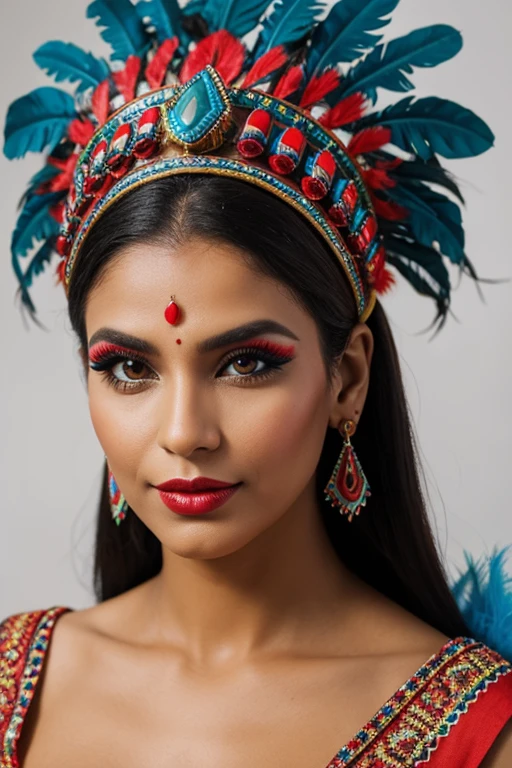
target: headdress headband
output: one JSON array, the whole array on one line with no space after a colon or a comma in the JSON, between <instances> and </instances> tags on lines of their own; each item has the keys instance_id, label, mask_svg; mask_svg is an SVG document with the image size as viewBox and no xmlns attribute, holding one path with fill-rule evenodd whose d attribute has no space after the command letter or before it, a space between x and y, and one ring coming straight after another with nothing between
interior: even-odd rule
<instances>
[{"instance_id":1,"label":"headdress headband","mask_svg":"<svg viewBox=\"0 0 512 768\"><path fill-rule=\"evenodd\" d=\"M4 153L11 158L50 147L45 168L31 180L12 240L13 265L20 284L22 303L35 314L28 289L55 249L62 257L56 273L67 291L84 240L92 224L118 197L153 179L184 173L207 173L237 178L270 191L299 211L327 242L350 280L361 322L369 317L377 294L386 292L395 281L390 265L404 275L417 291L436 300L439 328L444 324L450 306L450 280L443 256L476 280L480 279L465 253L457 184L440 165L437 155L453 158L480 154L493 144L493 134L483 121L467 109L445 99L407 97L382 111L371 111L379 89L410 91L412 66L433 66L454 56L462 46L461 34L447 25L432 25L383 45L375 31L386 25L399 0L339 0L320 24L323 3L309 0L278 0L269 14L270 0L191 0L182 12L174 0L94 0L86 14L98 20L104 39L112 45L112 66L73 45L50 41L33 54L37 63L57 79L77 83L74 97L55 88L40 88L12 103L7 114ZM21 262L36 242L41 244L23 272ZM251 47L242 38L262 22Z\"/></svg>"}]
</instances>

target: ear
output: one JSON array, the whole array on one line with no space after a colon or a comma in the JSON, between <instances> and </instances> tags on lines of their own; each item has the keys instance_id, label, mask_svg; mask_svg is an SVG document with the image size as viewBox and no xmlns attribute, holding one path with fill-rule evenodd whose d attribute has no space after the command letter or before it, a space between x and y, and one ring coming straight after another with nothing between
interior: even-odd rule
<instances>
[{"instance_id":1,"label":"ear","mask_svg":"<svg viewBox=\"0 0 512 768\"><path fill-rule=\"evenodd\" d=\"M368 325L359 322L352 330L346 347L336 366L333 382L333 399L329 421L329 426L337 428L342 420L351 419L357 424L360 418L368 392L371 362L373 353L374 343L373 335Z\"/></svg>"}]
</instances>

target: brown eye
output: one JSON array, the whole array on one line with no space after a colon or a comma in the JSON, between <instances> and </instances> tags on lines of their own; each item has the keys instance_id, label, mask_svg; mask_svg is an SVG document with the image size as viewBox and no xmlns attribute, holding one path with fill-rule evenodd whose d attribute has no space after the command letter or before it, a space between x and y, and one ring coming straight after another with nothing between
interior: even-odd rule
<instances>
[{"instance_id":1,"label":"brown eye","mask_svg":"<svg viewBox=\"0 0 512 768\"><path fill-rule=\"evenodd\" d=\"M139 381L149 377L148 374L148 367L143 363L137 360L132 360L128 359L119 362L112 367L112 373L117 380L122 381Z\"/></svg>"},{"instance_id":2,"label":"brown eye","mask_svg":"<svg viewBox=\"0 0 512 768\"><path fill-rule=\"evenodd\" d=\"M252 357L248 355L241 355L234 359L231 363L230 368L232 365L236 372L240 374L251 374L255 372L258 362Z\"/></svg>"}]
</instances>

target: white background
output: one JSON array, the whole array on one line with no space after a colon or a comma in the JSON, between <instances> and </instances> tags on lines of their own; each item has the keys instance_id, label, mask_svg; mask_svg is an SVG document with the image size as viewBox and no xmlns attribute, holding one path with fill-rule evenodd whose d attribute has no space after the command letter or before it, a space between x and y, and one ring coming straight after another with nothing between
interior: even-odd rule
<instances>
[{"instance_id":1,"label":"white background","mask_svg":"<svg viewBox=\"0 0 512 768\"><path fill-rule=\"evenodd\" d=\"M92 429L74 341L67 319L63 288L53 286L55 262L31 292L47 331L25 328L14 302L16 284L10 264L10 236L15 223L17 203L31 175L42 167L42 155L28 154L24 160L10 162L0 157L1 188L0 227L0 320L2 331L1 422L0 615L61 605L79 608L94 604L91 583L92 547L103 454ZM451 319L434 342L417 333L431 323L434 303L417 295L400 276L397 289L383 300L394 329L423 458L440 547L452 572L463 563L464 548L477 556L512 541L511 508L511 359L512 283L484 286L485 305L469 277L453 293L453 309L460 322ZM506 0L402 0L386 33L388 39L432 23L450 23L462 32L466 43L458 57L434 69L416 69L413 78L418 96L441 95L472 109L489 123L496 135L496 147L481 157L444 162L458 176L466 202L467 254L483 277L512 278L512 256L510 252L511 112L510 100L512 11ZM4 0L0 14L0 110L3 122L9 102L38 86L54 84L30 58L36 47L51 39L71 41L102 56L109 52L92 21L85 19L86 0Z\"/></svg>"}]
</instances>

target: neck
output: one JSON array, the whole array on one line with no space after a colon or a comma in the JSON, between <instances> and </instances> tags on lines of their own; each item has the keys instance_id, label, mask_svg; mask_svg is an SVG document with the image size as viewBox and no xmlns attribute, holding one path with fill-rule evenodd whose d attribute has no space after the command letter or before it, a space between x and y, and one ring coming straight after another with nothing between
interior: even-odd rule
<instances>
[{"instance_id":1,"label":"neck","mask_svg":"<svg viewBox=\"0 0 512 768\"><path fill-rule=\"evenodd\" d=\"M146 625L157 642L177 646L194 664L211 666L233 664L260 654L278 654L282 648L307 654L310 639L319 635L319 627L325 627L326 643L330 637L329 630L342 624L348 628L362 588L359 582L340 562L329 541L321 521L312 487L275 524L237 551L214 559L185 558L164 548L162 571L147 585L150 592L144 598Z\"/></svg>"}]
</instances>

